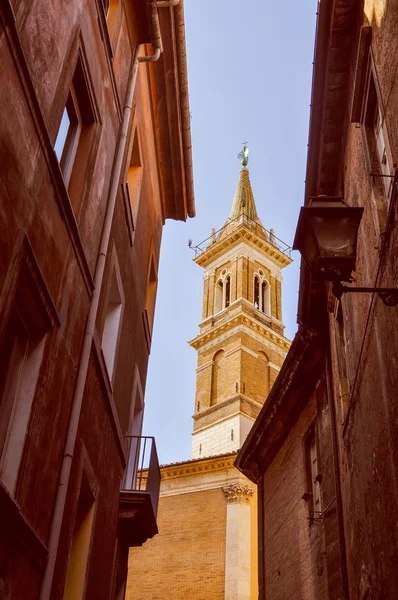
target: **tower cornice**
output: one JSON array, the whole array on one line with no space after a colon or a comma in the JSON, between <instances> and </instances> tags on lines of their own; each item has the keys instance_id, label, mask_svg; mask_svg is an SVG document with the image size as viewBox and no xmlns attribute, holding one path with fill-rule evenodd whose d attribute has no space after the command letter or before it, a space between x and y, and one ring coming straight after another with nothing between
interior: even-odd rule
<instances>
[{"instance_id":1,"label":"tower cornice","mask_svg":"<svg viewBox=\"0 0 398 600\"><path fill-rule=\"evenodd\" d=\"M202 253L195 257L194 262L200 266L206 267L217 257L226 251L230 247L238 243L243 240L248 243L253 247L259 249L277 265L281 268L288 266L292 261L289 255L279 249L276 245L265 239L264 234L259 235L255 229L251 228L246 224L244 215L242 218L242 223L237 225L227 236L222 236L211 243Z\"/></svg>"},{"instance_id":2,"label":"tower cornice","mask_svg":"<svg viewBox=\"0 0 398 600\"><path fill-rule=\"evenodd\" d=\"M232 330L239 326L245 326L251 330L262 335L264 338L269 340L285 352L288 351L291 343L287 338L273 331L266 326L262 324L255 319L246 314L241 313L234 316L230 319L215 326L210 330L203 333L190 340L189 344L196 350L227 332Z\"/></svg>"}]
</instances>

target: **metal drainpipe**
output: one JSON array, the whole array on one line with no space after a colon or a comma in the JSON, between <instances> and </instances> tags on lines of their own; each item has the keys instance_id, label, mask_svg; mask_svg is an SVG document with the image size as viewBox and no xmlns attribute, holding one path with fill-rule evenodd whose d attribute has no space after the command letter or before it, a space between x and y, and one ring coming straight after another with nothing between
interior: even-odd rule
<instances>
[{"instance_id":1,"label":"metal drainpipe","mask_svg":"<svg viewBox=\"0 0 398 600\"><path fill-rule=\"evenodd\" d=\"M325 359L326 373L326 380L328 407L330 412L333 456L333 462L335 483L336 497L337 520L340 556L341 574L343 593L344 600L350 600L347 557L344 525L340 470L339 461L339 445L337 437L336 419L336 415L332 382L332 369L331 360L330 339L328 336L327 345L327 350Z\"/></svg>"},{"instance_id":2,"label":"metal drainpipe","mask_svg":"<svg viewBox=\"0 0 398 600\"><path fill-rule=\"evenodd\" d=\"M149 56L139 56L140 45L136 49L129 77L117 150L115 156L109 191L108 200L94 277L94 290L87 319L81 355L77 376L67 437L55 504L48 546L49 550L48 559L41 589L40 600L49 600L51 592L61 530L75 445L83 399L90 355L92 346L106 260L113 218L127 138L130 121L139 62L156 62L162 51L162 43L159 22L155 3L147 0L152 12L151 16L154 36L153 44L156 50Z\"/></svg>"}]
</instances>

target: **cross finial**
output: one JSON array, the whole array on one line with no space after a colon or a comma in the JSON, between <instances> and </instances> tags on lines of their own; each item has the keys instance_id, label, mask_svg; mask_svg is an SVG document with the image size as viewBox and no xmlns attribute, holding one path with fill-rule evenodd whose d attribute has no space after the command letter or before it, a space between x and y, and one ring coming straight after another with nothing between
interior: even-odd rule
<instances>
[{"instance_id":1,"label":"cross finial","mask_svg":"<svg viewBox=\"0 0 398 600\"><path fill-rule=\"evenodd\" d=\"M242 166L245 167L247 166L249 158L248 157L249 151L246 145L247 143L248 142L243 142L243 145L242 149L238 155L238 158L241 159Z\"/></svg>"}]
</instances>

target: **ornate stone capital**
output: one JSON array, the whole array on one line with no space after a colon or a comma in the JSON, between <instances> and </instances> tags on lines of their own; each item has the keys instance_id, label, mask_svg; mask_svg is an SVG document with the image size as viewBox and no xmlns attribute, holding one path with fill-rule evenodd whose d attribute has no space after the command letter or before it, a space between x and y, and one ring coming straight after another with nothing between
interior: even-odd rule
<instances>
[{"instance_id":1,"label":"ornate stone capital","mask_svg":"<svg viewBox=\"0 0 398 600\"><path fill-rule=\"evenodd\" d=\"M249 502L251 497L254 493L254 489L248 485L242 484L236 482L223 487L223 490L227 503L236 503Z\"/></svg>"}]
</instances>

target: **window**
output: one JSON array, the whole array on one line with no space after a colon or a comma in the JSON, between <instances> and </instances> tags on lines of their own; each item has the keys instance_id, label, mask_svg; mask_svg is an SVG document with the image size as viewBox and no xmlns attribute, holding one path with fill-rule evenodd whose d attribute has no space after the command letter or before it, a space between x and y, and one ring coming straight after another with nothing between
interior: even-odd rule
<instances>
[{"instance_id":1,"label":"window","mask_svg":"<svg viewBox=\"0 0 398 600\"><path fill-rule=\"evenodd\" d=\"M365 132L369 164L373 178L381 181L375 181L375 186L379 187L379 191L387 198L388 197L391 183L391 174L392 170L387 152L386 141L387 133L381 106L380 105L376 88L373 70L370 66L365 108L364 119Z\"/></svg>"},{"instance_id":2,"label":"window","mask_svg":"<svg viewBox=\"0 0 398 600\"><path fill-rule=\"evenodd\" d=\"M348 381L346 359L346 346L347 346L344 328L344 322L342 305L339 301L335 323L335 330L336 350L339 374L340 397L342 414L343 421L350 402L350 390Z\"/></svg>"},{"instance_id":3,"label":"window","mask_svg":"<svg viewBox=\"0 0 398 600\"><path fill-rule=\"evenodd\" d=\"M58 160L63 177L68 190L72 205L76 211L83 192L85 183L85 171L93 146L95 125L99 120L99 113L89 76L82 47L79 54L72 81L62 115L54 146L54 151Z\"/></svg>"},{"instance_id":4,"label":"window","mask_svg":"<svg viewBox=\"0 0 398 600\"><path fill-rule=\"evenodd\" d=\"M106 307L104 327L102 337L101 346L109 377L110 381L112 382L115 366L115 362L121 326L124 297L119 270L116 263L115 252L113 258L112 274L111 276Z\"/></svg>"},{"instance_id":5,"label":"window","mask_svg":"<svg viewBox=\"0 0 398 600\"><path fill-rule=\"evenodd\" d=\"M152 254L150 262L150 266L148 276L147 291L146 306L146 310L149 327L151 332L152 331L154 319L155 308L157 288L157 276L154 258L154 255Z\"/></svg>"},{"instance_id":6,"label":"window","mask_svg":"<svg viewBox=\"0 0 398 600\"><path fill-rule=\"evenodd\" d=\"M223 290L223 284L222 280L221 280L216 283L215 288L214 312L214 314L216 314L222 310Z\"/></svg>"},{"instance_id":7,"label":"window","mask_svg":"<svg viewBox=\"0 0 398 600\"><path fill-rule=\"evenodd\" d=\"M106 17L109 34L110 38L112 39L116 26L118 20L120 5L120 0L103 0L104 9Z\"/></svg>"},{"instance_id":8,"label":"window","mask_svg":"<svg viewBox=\"0 0 398 600\"><path fill-rule=\"evenodd\" d=\"M230 303L230 287L231 289L230 282L230 277L229 273L226 277L225 282L225 308L229 307Z\"/></svg>"},{"instance_id":9,"label":"window","mask_svg":"<svg viewBox=\"0 0 398 600\"><path fill-rule=\"evenodd\" d=\"M321 494L320 485L321 477L319 471L315 428L311 427L305 441L305 456L307 485L307 492L304 496L310 503L310 513L311 517L316 518L321 515Z\"/></svg>"},{"instance_id":10,"label":"window","mask_svg":"<svg viewBox=\"0 0 398 600\"><path fill-rule=\"evenodd\" d=\"M137 130L135 130L127 173L127 189L131 211L133 219L133 227L135 230L136 224L135 226L138 209L142 179L142 175L143 173L140 150Z\"/></svg>"},{"instance_id":11,"label":"window","mask_svg":"<svg viewBox=\"0 0 398 600\"><path fill-rule=\"evenodd\" d=\"M82 128L82 118L79 109L76 94L72 85L62 117L54 148L57 157L66 183L69 181L70 175L77 149Z\"/></svg>"},{"instance_id":12,"label":"window","mask_svg":"<svg viewBox=\"0 0 398 600\"><path fill-rule=\"evenodd\" d=\"M352 123L358 123L361 127L364 153L373 185L373 201L377 215L378 228L381 233L384 229L387 216L389 197L392 179L392 161L388 139L384 107L377 83L377 77L373 61L371 49L372 27L362 27L360 33L351 118Z\"/></svg>"},{"instance_id":13,"label":"window","mask_svg":"<svg viewBox=\"0 0 398 600\"><path fill-rule=\"evenodd\" d=\"M230 306L231 300L231 276L229 272L228 274L225 268L221 272L220 277L217 281L215 286L214 295L214 315L221 311Z\"/></svg>"},{"instance_id":14,"label":"window","mask_svg":"<svg viewBox=\"0 0 398 600\"><path fill-rule=\"evenodd\" d=\"M260 270L254 275L253 296L253 302L256 309L260 311L269 316L271 315L270 302L270 286L268 282L264 277L264 274L262 270Z\"/></svg>"},{"instance_id":15,"label":"window","mask_svg":"<svg viewBox=\"0 0 398 600\"><path fill-rule=\"evenodd\" d=\"M81 482L79 495L76 512L72 543L67 573L64 596L64 600L73 600L84 597L84 592L88 562L95 508L95 499L86 475L83 471Z\"/></svg>"},{"instance_id":16,"label":"window","mask_svg":"<svg viewBox=\"0 0 398 600\"><path fill-rule=\"evenodd\" d=\"M11 495L15 492L29 419L34 398L42 360L46 335L53 323L46 311L47 307L42 301L41 290L37 289L38 281L32 276L33 262L30 260L22 263L16 283L15 294L7 317L7 321L0 342L0 479Z\"/></svg>"}]
</instances>

